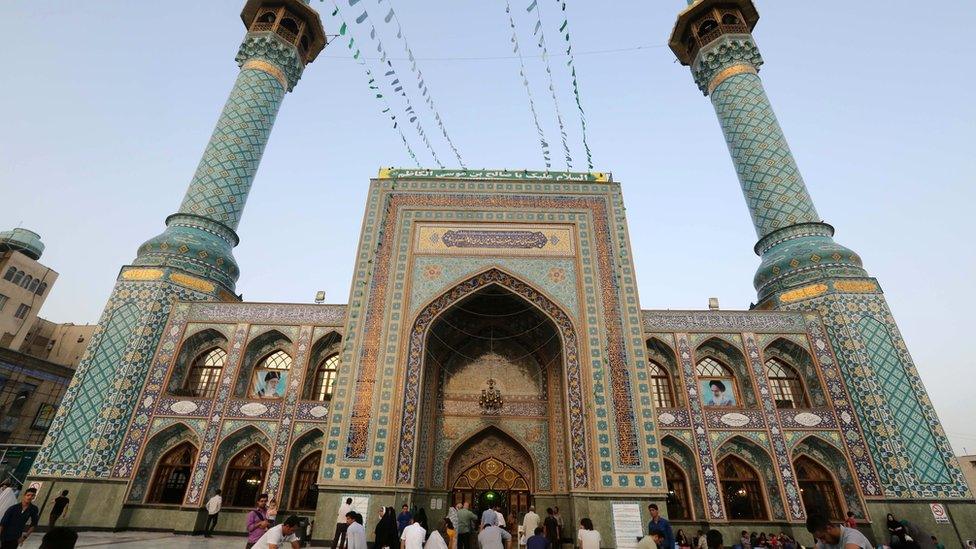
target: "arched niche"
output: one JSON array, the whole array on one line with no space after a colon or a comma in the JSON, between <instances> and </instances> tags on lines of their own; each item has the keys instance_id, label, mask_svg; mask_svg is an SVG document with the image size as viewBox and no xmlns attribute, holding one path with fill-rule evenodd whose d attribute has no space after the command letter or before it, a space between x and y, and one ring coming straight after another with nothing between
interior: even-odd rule
<instances>
[{"instance_id":1,"label":"arched niche","mask_svg":"<svg viewBox=\"0 0 976 549\"><path fill-rule=\"evenodd\" d=\"M544 446L553 459L553 491L571 484L577 487L588 485L589 466L586 444L579 345L574 325L568 316L542 292L498 269L491 269L458 284L433 300L419 312L410 333L404 391L407 396L402 419L396 471L398 482L407 484L416 478L422 487L431 483L430 463L443 463L447 448L440 441L448 438L450 415L446 413L449 400L441 400L439 374L450 361L445 352L449 350L475 360L479 358L458 350L474 344L471 339L517 336L524 340L504 353L497 353L491 347L492 359L510 364L497 370L519 374L530 381L512 385L508 401L498 409L484 410L476 398L468 408L478 418L501 415L497 422L511 432L520 431L531 444ZM519 347L529 351L519 356L535 367L511 363L511 353L518 353ZM465 322L460 319L465 315L487 321ZM531 424L531 437L524 421L537 422L539 428ZM446 386L449 393L454 388L449 379ZM488 390L486 377L482 388Z\"/></svg>"},{"instance_id":2,"label":"arched niche","mask_svg":"<svg viewBox=\"0 0 976 549\"><path fill-rule=\"evenodd\" d=\"M200 445L199 437L191 428L182 423L175 423L151 437L145 444L140 461L133 478L128 497L129 503L141 503L146 501L149 488L154 476L154 472L161 458L171 450L185 443L189 443L199 451Z\"/></svg>"},{"instance_id":3,"label":"arched niche","mask_svg":"<svg viewBox=\"0 0 976 549\"><path fill-rule=\"evenodd\" d=\"M672 394L673 407L684 407L687 403L687 391L682 385L679 366L673 349L658 338L653 337L646 340L646 351L648 361L660 367L668 377L668 388ZM652 390L657 392L658 388L655 383L655 373L650 366L649 378L652 382ZM656 398L655 405L661 400Z\"/></svg>"},{"instance_id":4,"label":"arched niche","mask_svg":"<svg viewBox=\"0 0 976 549\"><path fill-rule=\"evenodd\" d=\"M331 387L337 377L338 359L341 353L342 336L336 332L332 331L318 339L313 345L309 358L302 397L306 400L330 400L331 390L326 390L327 398L320 398L322 385ZM331 374L329 370L335 370Z\"/></svg>"},{"instance_id":5,"label":"arched niche","mask_svg":"<svg viewBox=\"0 0 976 549\"><path fill-rule=\"evenodd\" d=\"M795 369L801 378L811 406L816 407L823 407L829 404L812 358L806 350L792 341L782 338L778 338L765 347L763 354L765 360L774 359L779 360Z\"/></svg>"},{"instance_id":6,"label":"arched niche","mask_svg":"<svg viewBox=\"0 0 976 549\"><path fill-rule=\"evenodd\" d=\"M670 461L681 469L685 476L687 483L690 505L690 511L694 517L705 517L704 499L702 495L699 469L695 453L685 443L670 435L665 435L661 440L662 457Z\"/></svg>"},{"instance_id":7,"label":"arched niche","mask_svg":"<svg viewBox=\"0 0 976 549\"><path fill-rule=\"evenodd\" d=\"M488 491L496 492L501 499L502 506L508 510L515 511L518 516L528 510L535 484L536 468L531 455L517 440L498 428L488 427L469 438L455 449L448 463L448 481L452 504L468 500L475 509L482 503L481 496Z\"/></svg>"},{"instance_id":8,"label":"arched niche","mask_svg":"<svg viewBox=\"0 0 976 549\"><path fill-rule=\"evenodd\" d=\"M174 395L192 397L197 396L192 387L187 386L189 370L194 362L213 349L222 349L225 353L228 349L228 341L225 335L214 329L210 328L200 331L186 338L181 344L180 350L170 369L170 376L167 385L167 392Z\"/></svg>"},{"instance_id":9,"label":"arched niche","mask_svg":"<svg viewBox=\"0 0 976 549\"><path fill-rule=\"evenodd\" d=\"M248 425L228 435L221 440L214 455L207 489L208 493L212 493L214 489L223 487L226 480L225 476L231 459L247 448L257 445L268 451L272 446L271 442L265 433L253 426ZM225 498L224 507L232 507L230 500Z\"/></svg>"},{"instance_id":10,"label":"arched niche","mask_svg":"<svg viewBox=\"0 0 976 549\"><path fill-rule=\"evenodd\" d=\"M324 433L318 429L312 429L298 437L290 446L287 469L284 481L281 501L283 507L291 511L314 511L317 500L315 484L318 476L317 470L321 467L321 451L323 447Z\"/></svg>"},{"instance_id":11,"label":"arched niche","mask_svg":"<svg viewBox=\"0 0 976 549\"><path fill-rule=\"evenodd\" d=\"M269 330L252 339L246 347L234 391L234 396L238 398L244 398L252 395L255 369L267 358L279 351L286 353L290 358L294 359L294 355L292 341L278 330ZM296 371L294 363L286 375L291 375ZM280 382L282 386L287 386L287 379Z\"/></svg>"},{"instance_id":12,"label":"arched niche","mask_svg":"<svg viewBox=\"0 0 976 549\"><path fill-rule=\"evenodd\" d=\"M717 464L727 456L735 457L743 461L755 470L760 476L763 492L763 496L768 507L769 519L774 520L786 520L784 497L782 493L772 459L767 451L755 442L742 436L734 436L720 447L714 456Z\"/></svg>"},{"instance_id":13,"label":"arched niche","mask_svg":"<svg viewBox=\"0 0 976 549\"><path fill-rule=\"evenodd\" d=\"M840 505L843 509L843 516L829 518L844 519L847 511L853 511L857 517L866 517L866 511L858 489L857 481L853 473L849 462L842 451L832 444L815 435L810 435L793 447L792 454L794 461L803 456L808 457L824 467L829 473L835 482L839 490Z\"/></svg>"}]
</instances>

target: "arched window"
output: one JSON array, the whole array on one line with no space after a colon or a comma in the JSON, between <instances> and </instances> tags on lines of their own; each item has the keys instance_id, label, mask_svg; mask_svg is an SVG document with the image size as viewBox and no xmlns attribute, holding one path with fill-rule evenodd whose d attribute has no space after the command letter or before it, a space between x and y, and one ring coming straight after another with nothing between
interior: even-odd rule
<instances>
[{"instance_id":1,"label":"arched window","mask_svg":"<svg viewBox=\"0 0 976 549\"><path fill-rule=\"evenodd\" d=\"M722 16L722 25L736 25L740 23L738 18L735 14L731 13L727 13Z\"/></svg>"},{"instance_id":2,"label":"arched window","mask_svg":"<svg viewBox=\"0 0 976 549\"><path fill-rule=\"evenodd\" d=\"M160 460L156 468L152 484L147 497L147 503L182 504L192 472L197 450L190 442L183 442L165 454Z\"/></svg>"},{"instance_id":3,"label":"arched window","mask_svg":"<svg viewBox=\"0 0 976 549\"><path fill-rule=\"evenodd\" d=\"M227 354L222 348L216 347L203 352L194 360L186 380L185 386L195 397L210 398L215 396L219 383L219 379L226 360Z\"/></svg>"},{"instance_id":4,"label":"arched window","mask_svg":"<svg viewBox=\"0 0 976 549\"><path fill-rule=\"evenodd\" d=\"M21 288L27 288L31 284L34 279L31 275L27 275L20 283Z\"/></svg>"},{"instance_id":5,"label":"arched window","mask_svg":"<svg viewBox=\"0 0 976 549\"><path fill-rule=\"evenodd\" d=\"M40 280L39 279L35 279L28 285L27 289L31 292L35 292L40 282Z\"/></svg>"},{"instance_id":6,"label":"arched window","mask_svg":"<svg viewBox=\"0 0 976 549\"><path fill-rule=\"evenodd\" d=\"M41 296L43 295L46 290L48 286L46 282L41 282L35 292L36 295Z\"/></svg>"},{"instance_id":7,"label":"arched window","mask_svg":"<svg viewBox=\"0 0 976 549\"><path fill-rule=\"evenodd\" d=\"M337 376L337 372L339 361L339 354L334 354L324 359L319 365L316 371L313 388L310 399L322 401L331 399L334 384Z\"/></svg>"},{"instance_id":8,"label":"arched window","mask_svg":"<svg viewBox=\"0 0 976 549\"><path fill-rule=\"evenodd\" d=\"M703 37L710 32L718 28L718 24L712 19L707 19L699 25L698 32L698 37Z\"/></svg>"},{"instance_id":9,"label":"arched window","mask_svg":"<svg viewBox=\"0 0 976 549\"><path fill-rule=\"evenodd\" d=\"M697 363L696 372L699 379L699 390L704 406L738 406L737 392L734 375L731 369L717 360L706 356Z\"/></svg>"},{"instance_id":10,"label":"arched window","mask_svg":"<svg viewBox=\"0 0 976 549\"><path fill-rule=\"evenodd\" d=\"M655 361L649 359L648 363L655 406L659 408L674 407L675 405L674 393L670 378L666 369Z\"/></svg>"},{"instance_id":11,"label":"arched window","mask_svg":"<svg viewBox=\"0 0 976 549\"><path fill-rule=\"evenodd\" d=\"M689 492L686 477L682 469L669 460L665 459L664 461L668 493L667 498L667 507L670 520L692 520Z\"/></svg>"},{"instance_id":12,"label":"arched window","mask_svg":"<svg viewBox=\"0 0 976 549\"><path fill-rule=\"evenodd\" d=\"M286 29L294 34L298 34L298 26L294 19L287 17L280 21L280 26Z\"/></svg>"},{"instance_id":13,"label":"arched window","mask_svg":"<svg viewBox=\"0 0 976 549\"><path fill-rule=\"evenodd\" d=\"M795 369L779 359L772 358L766 361L765 365L770 385L770 389L777 408L796 408L807 407L808 403L801 378Z\"/></svg>"},{"instance_id":14,"label":"arched window","mask_svg":"<svg viewBox=\"0 0 976 549\"><path fill-rule=\"evenodd\" d=\"M829 471L820 464L806 456L801 456L793 463L804 506L808 514L817 509L831 519L843 520L843 513L835 482Z\"/></svg>"},{"instance_id":15,"label":"arched window","mask_svg":"<svg viewBox=\"0 0 976 549\"><path fill-rule=\"evenodd\" d=\"M262 493L270 455L261 445L255 444L243 450L233 457L228 467L223 485L222 495L228 506L249 508L255 504L258 495Z\"/></svg>"},{"instance_id":16,"label":"arched window","mask_svg":"<svg viewBox=\"0 0 976 549\"><path fill-rule=\"evenodd\" d=\"M718 464L718 469L722 495L729 520L766 520L767 516L762 489L762 484L756 471L742 460L734 456L727 456Z\"/></svg>"},{"instance_id":17,"label":"arched window","mask_svg":"<svg viewBox=\"0 0 976 549\"><path fill-rule=\"evenodd\" d=\"M276 15L274 12L264 12L260 17L259 15L258 21L262 23L272 23L275 21Z\"/></svg>"},{"instance_id":18,"label":"arched window","mask_svg":"<svg viewBox=\"0 0 976 549\"><path fill-rule=\"evenodd\" d=\"M12 280L13 284L18 284L22 281L25 274L23 271L17 271Z\"/></svg>"},{"instance_id":19,"label":"arched window","mask_svg":"<svg viewBox=\"0 0 976 549\"><path fill-rule=\"evenodd\" d=\"M321 460L321 451L315 451L310 454L301 461L297 469L291 493L291 501L290 510L312 510L316 509L317 495L315 484Z\"/></svg>"},{"instance_id":20,"label":"arched window","mask_svg":"<svg viewBox=\"0 0 976 549\"><path fill-rule=\"evenodd\" d=\"M17 271L16 267L10 266L12 267L9 267L4 276L4 280L11 281L16 273Z\"/></svg>"}]
</instances>

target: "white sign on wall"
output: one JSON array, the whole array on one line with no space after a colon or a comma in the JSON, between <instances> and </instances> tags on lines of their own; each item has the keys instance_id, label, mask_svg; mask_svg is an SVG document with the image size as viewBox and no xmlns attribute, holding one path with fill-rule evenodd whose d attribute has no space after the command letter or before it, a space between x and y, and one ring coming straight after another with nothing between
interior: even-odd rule
<instances>
[{"instance_id":1,"label":"white sign on wall","mask_svg":"<svg viewBox=\"0 0 976 549\"><path fill-rule=\"evenodd\" d=\"M369 523L371 518L375 519L377 517L371 517L369 511L370 495L354 494L344 494L340 496L339 505L343 505L348 498L352 498L352 510L362 515L364 520L364 526Z\"/></svg>"},{"instance_id":2,"label":"white sign on wall","mask_svg":"<svg viewBox=\"0 0 976 549\"><path fill-rule=\"evenodd\" d=\"M949 524L950 522L948 515L947 510L943 504L937 503L931 503L930 506L932 514L936 523L945 524Z\"/></svg>"},{"instance_id":3,"label":"white sign on wall","mask_svg":"<svg viewBox=\"0 0 976 549\"><path fill-rule=\"evenodd\" d=\"M639 540L643 535L643 525L641 516L640 505L636 503L613 503L611 506L612 510L613 524L616 543L616 547L620 549L635 549Z\"/></svg>"}]
</instances>

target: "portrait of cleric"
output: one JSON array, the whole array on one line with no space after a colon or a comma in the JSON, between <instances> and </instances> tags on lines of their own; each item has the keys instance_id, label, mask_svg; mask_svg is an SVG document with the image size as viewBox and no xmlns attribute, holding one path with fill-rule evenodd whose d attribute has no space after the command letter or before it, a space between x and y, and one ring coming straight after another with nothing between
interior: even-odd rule
<instances>
[{"instance_id":1,"label":"portrait of cleric","mask_svg":"<svg viewBox=\"0 0 976 549\"><path fill-rule=\"evenodd\" d=\"M704 406L728 407L733 407L737 406L733 380L729 378L707 378L703 379L699 379L700 388L700 392L702 396L702 402Z\"/></svg>"}]
</instances>

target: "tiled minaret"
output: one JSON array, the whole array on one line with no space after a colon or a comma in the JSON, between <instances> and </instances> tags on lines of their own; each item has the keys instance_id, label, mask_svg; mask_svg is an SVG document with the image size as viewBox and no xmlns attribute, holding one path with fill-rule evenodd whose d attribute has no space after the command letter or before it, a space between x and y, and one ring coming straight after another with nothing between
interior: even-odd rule
<instances>
[{"instance_id":1,"label":"tiled minaret","mask_svg":"<svg viewBox=\"0 0 976 549\"><path fill-rule=\"evenodd\" d=\"M961 498L969 492L950 447L877 281L867 274L858 255L833 240L833 227L821 221L771 106L758 73L763 62L751 33L760 17L751 0L699 0L690 4L679 16L669 43L681 64L690 66L696 85L710 99L718 117L759 239L754 249L763 259L754 280L759 299L758 308L820 311L873 453L872 458L883 486L864 487L868 496Z\"/></svg>"},{"instance_id":2,"label":"tiled minaret","mask_svg":"<svg viewBox=\"0 0 976 549\"><path fill-rule=\"evenodd\" d=\"M69 388L32 471L32 476L109 477L129 420L136 425L147 418L130 417L174 300L233 300L239 271L231 250L238 244L237 228L262 155L284 95L295 87L306 65L314 60L327 43L319 15L301 0L249 0L240 15L248 31L236 56L240 71L178 212L166 218L166 231L142 244L132 265L123 267L86 353Z\"/></svg>"}]
</instances>

